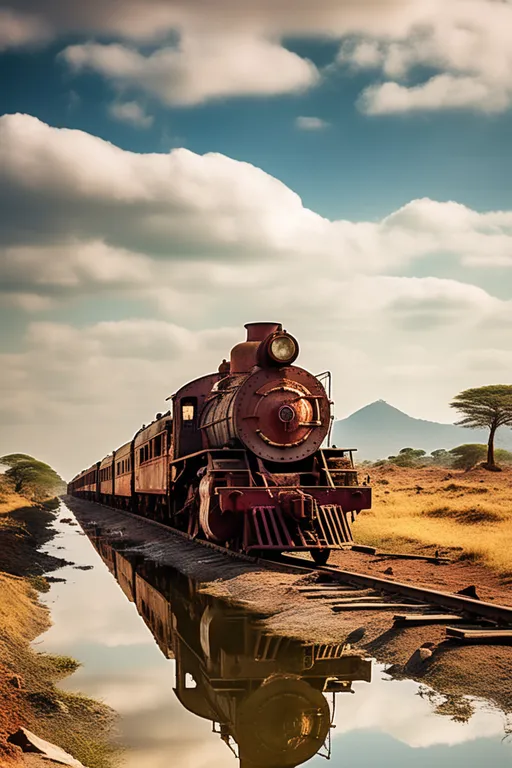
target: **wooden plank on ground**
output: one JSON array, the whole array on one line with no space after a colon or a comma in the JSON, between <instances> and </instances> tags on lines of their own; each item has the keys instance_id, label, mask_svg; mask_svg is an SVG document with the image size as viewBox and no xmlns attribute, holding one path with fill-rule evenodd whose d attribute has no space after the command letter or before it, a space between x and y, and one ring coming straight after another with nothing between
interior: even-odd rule
<instances>
[{"instance_id":1,"label":"wooden plank on ground","mask_svg":"<svg viewBox=\"0 0 512 768\"><path fill-rule=\"evenodd\" d=\"M464 622L467 623L467 618L453 614L408 614L406 615L398 614L394 616L394 623L398 625L405 625L416 626L434 624L440 624Z\"/></svg>"},{"instance_id":2,"label":"wooden plank on ground","mask_svg":"<svg viewBox=\"0 0 512 768\"><path fill-rule=\"evenodd\" d=\"M363 602L364 603L376 603L389 602L389 598L385 599L379 595L362 595L364 596L352 597L343 597L333 596L333 599L338 599L338 604L351 604ZM416 603L416 608L420 610L423 606L420 604Z\"/></svg>"},{"instance_id":3,"label":"wooden plank on ground","mask_svg":"<svg viewBox=\"0 0 512 768\"><path fill-rule=\"evenodd\" d=\"M376 552L376 548L374 547L363 545L356 544L352 544L351 549L351 550L368 554L375 554Z\"/></svg>"},{"instance_id":4,"label":"wooden plank on ground","mask_svg":"<svg viewBox=\"0 0 512 768\"><path fill-rule=\"evenodd\" d=\"M366 602L356 603L350 602L352 603L343 603L331 605L331 609L335 612L358 610L367 610L371 611L378 610L418 610L418 604L408 604L377 602Z\"/></svg>"},{"instance_id":5,"label":"wooden plank on ground","mask_svg":"<svg viewBox=\"0 0 512 768\"><path fill-rule=\"evenodd\" d=\"M464 629L450 626L446 628L447 637L451 639L455 639L461 642L472 643L483 643L508 644L512 643L512 628L504 629L497 628L495 629Z\"/></svg>"},{"instance_id":6,"label":"wooden plank on ground","mask_svg":"<svg viewBox=\"0 0 512 768\"><path fill-rule=\"evenodd\" d=\"M372 590L357 592L350 592L341 590L339 591L317 592L313 593L305 593L304 596L308 599L331 599L339 597L340 598L346 597L351 598L379 597L379 595Z\"/></svg>"},{"instance_id":7,"label":"wooden plank on ground","mask_svg":"<svg viewBox=\"0 0 512 768\"><path fill-rule=\"evenodd\" d=\"M350 587L342 586L339 584L334 583L332 584L324 584L322 585L318 584L306 586L301 586L297 587L297 590L302 593L307 592L328 591L331 590L342 590L348 592L355 592L361 590L357 587Z\"/></svg>"},{"instance_id":8,"label":"wooden plank on ground","mask_svg":"<svg viewBox=\"0 0 512 768\"><path fill-rule=\"evenodd\" d=\"M428 562L439 563L449 563L453 561L449 558L445 557L440 557L423 555L400 553L380 552L376 552L376 556L380 559L400 559L419 560Z\"/></svg>"}]
</instances>

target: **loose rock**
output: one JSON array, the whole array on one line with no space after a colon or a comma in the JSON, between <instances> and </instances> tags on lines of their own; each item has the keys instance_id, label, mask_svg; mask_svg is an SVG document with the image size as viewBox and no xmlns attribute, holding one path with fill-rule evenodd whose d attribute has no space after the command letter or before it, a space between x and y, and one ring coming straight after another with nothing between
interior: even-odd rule
<instances>
[{"instance_id":1,"label":"loose rock","mask_svg":"<svg viewBox=\"0 0 512 768\"><path fill-rule=\"evenodd\" d=\"M21 728L16 732L9 736L8 741L20 747L23 752L34 752L40 754L45 758L61 764L70 766L73 768L86 768L83 764L59 747L40 738L25 728Z\"/></svg>"}]
</instances>

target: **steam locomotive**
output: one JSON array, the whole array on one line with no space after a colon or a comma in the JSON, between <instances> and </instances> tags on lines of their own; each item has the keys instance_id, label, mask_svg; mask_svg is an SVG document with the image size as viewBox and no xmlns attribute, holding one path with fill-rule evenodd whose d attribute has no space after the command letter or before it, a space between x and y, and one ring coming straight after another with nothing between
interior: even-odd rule
<instances>
[{"instance_id":1,"label":"steam locomotive","mask_svg":"<svg viewBox=\"0 0 512 768\"><path fill-rule=\"evenodd\" d=\"M309 551L317 563L326 563L331 550L349 547L352 537L350 524L361 510L371 508L371 487L359 483L351 449L323 447L332 425L331 402L321 379L295 364L300 349L296 339L277 323L247 323L247 339L232 349L229 363L223 359L218 371L187 383L172 396L172 411L158 415L149 426L144 425L129 442L76 476L67 487L70 494L160 521L187 533L247 553Z\"/></svg>"}]
</instances>

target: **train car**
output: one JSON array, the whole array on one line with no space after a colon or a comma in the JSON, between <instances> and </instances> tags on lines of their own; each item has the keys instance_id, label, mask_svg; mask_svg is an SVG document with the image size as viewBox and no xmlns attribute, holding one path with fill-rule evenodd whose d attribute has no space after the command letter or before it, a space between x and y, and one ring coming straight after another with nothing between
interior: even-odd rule
<instances>
[{"instance_id":1,"label":"train car","mask_svg":"<svg viewBox=\"0 0 512 768\"><path fill-rule=\"evenodd\" d=\"M99 461L97 463L78 474L73 480L71 484L72 488L72 493L80 498L91 501L98 501L98 483Z\"/></svg>"},{"instance_id":2,"label":"train car","mask_svg":"<svg viewBox=\"0 0 512 768\"><path fill-rule=\"evenodd\" d=\"M171 627L171 616L169 603L159 591L137 573L135 579L135 584L136 606L138 611L151 631L162 653L168 658L173 658Z\"/></svg>"},{"instance_id":3,"label":"train car","mask_svg":"<svg viewBox=\"0 0 512 768\"><path fill-rule=\"evenodd\" d=\"M354 465L352 448L326 447L332 422L332 403L321 379L295 364L300 349L297 340L277 323L250 323L246 325L247 339L232 348L229 361L223 360L217 371L187 383L172 396L172 413L158 414L151 425L141 427L133 439L101 462L98 496L103 502L159 520L188 533L247 553L309 551L317 563L325 563L331 551L348 547L352 541L351 525L359 511L371 508L371 489L365 481L360 485Z\"/></svg>"},{"instance_id":4,"label":"train car","mask_svg":"<svg viewBox=\"0 0 512 768\"><path fill-rule=\"evenodd\" d=\"M114 490L113 505L120 509L130 511L132 507L133 486L132 481L133 447L133 441L129 441L115 451L114 456L115 469L114 472Z\"/></svg>"},{"instance_id":5,"label":"train car","mask_svg":"<svg viewBox=\"0 0 512 768\"><path fill-rule=\"evenodd\" d=\"M135 602L135 571L133 558L128 557L117 550L115 552L115 562L116 578L123 592L130 602Z\"/></svg>"},{"instance_id":6,"label":"train car","mask_svg":"<svg viewBox=\"0 0 512 768\"><path fill-rule=\"evenodd\" d=\"M114 494L114 466L113 468L114 459L113 455L111 453L101 461L99 468L99 495L98 502L111 506Z\"/></svg>"},{"instance_id":7,"label":"train car","mask_svg":"<svg viewBox=\"0 0 512 768\"><path fill-rule=\"evenodd\" d=\"M161 520L167 519L169 479L169 468L172 428L172 420L169 413L158 414L154 422L137 433L133 441L134 491L137 512L145 516Z\"/></svg>"}]
</instances>

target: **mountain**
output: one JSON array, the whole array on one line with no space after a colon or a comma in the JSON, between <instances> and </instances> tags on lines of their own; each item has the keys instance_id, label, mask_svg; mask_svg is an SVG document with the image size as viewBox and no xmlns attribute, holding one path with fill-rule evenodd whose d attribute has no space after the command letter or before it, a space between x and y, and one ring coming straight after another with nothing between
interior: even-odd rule
<instances>
[{"instance_id":1,"label":"mountain","mask_svg":"<svg viewBox=\"0 0 512 768\"><path fill-rule=\"evenodd\" d=\"M380 399L364 407L342 420L335 421L333 432L332 443L340 447L357 448L357 458L374 460L396 454L404 447L420 448L429 453L433 450L443 448L447 450L464 443L487 443L488 432L484 430L472 430L450 424L438 423L411 417ZM495 445L512 451L512 429L502 427L497 433Z\"/></svg>"}]
</instances>

